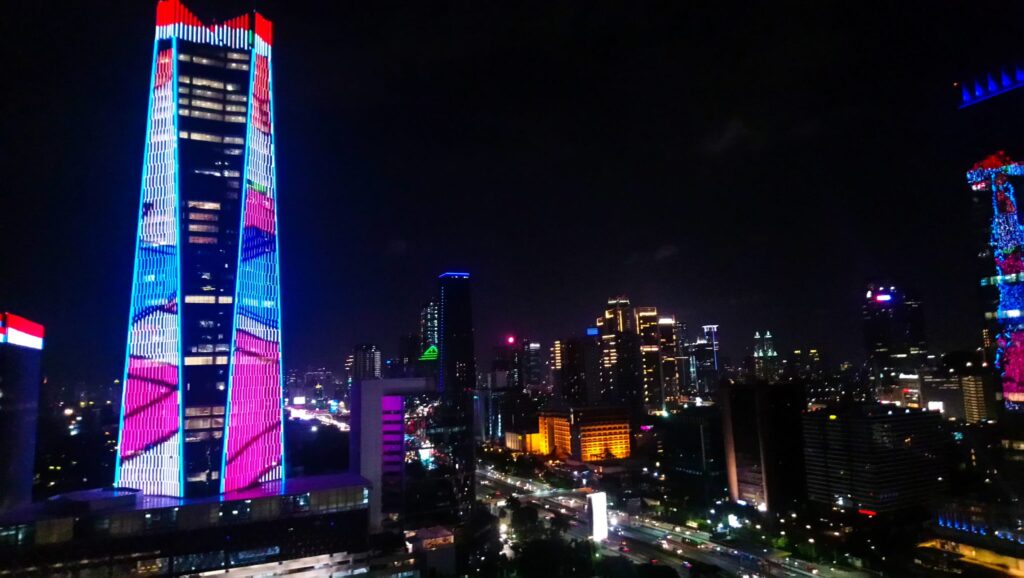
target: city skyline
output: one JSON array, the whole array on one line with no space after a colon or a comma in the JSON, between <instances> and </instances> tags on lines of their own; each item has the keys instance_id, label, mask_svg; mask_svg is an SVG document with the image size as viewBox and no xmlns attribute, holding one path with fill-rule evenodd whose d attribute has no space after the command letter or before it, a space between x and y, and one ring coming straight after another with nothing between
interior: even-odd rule
<instances>
[{"instance_id":1,"label":"city skyline","mask_svg":"<svg viewBox=\"0 0 1024 578\"><path fill-rule=\"evenodd\" d=\"M925 14L905 6L871 11L783 5L725 12L720 5L332 5L316 11L279 0L146 0L149 12L32 9L4 20L18 21L7 125L15 135L0 255L0 573L80 576L158 575L575 578L586 576L742 577L1024 576L1024 226L1018 213L1024 65L1012 33L977 43L981 14L974 5Z\"/></svg>"},{"instance_id":2,"label":"city skyline","mask_svg":"<svg viewBox=\"0 0 1024 578\"><path fill-rule=\"evenodd\" d=\"M962 174L996 142L1018 131L1020 122L991 106L957 111L959 91L952 83L982 76L1016 56L1009 40L998 36L982 47L954 31L971 13L932 14L907 33L900 25L921 14L903 6L882 22L860 13L836 23L825 13L804 13L815 26L778 22L778 32L760 31L753 13L723 24L718 9L677 8L676 21L713 23L678 35L667 27L628 20L612 35L601 24L621 15L610 10L541 9L445 11L343 8L315 15L269 1L265 11L293 48L277 66L282 145L296 152L280 166L282 230L284 316L295 332L284 337L289 366L340 364L352 344L371 342L394 354L401 334L414 330L418 312L438 272L465 269L474 274L478 351L485 352L509 332L548 344L587 326L609 296L623 294L694 326L719 324L724 355L737 364L750 348L754 330L771 326L781 349L815 346L832 360L863 358L858 305L865 283L882 278L920 293L929 340L938 351L974 346L980 326L973 277L945 264L968 259L976 242L965 215L970 205ZM7 101L18 113L9 125L24 142L6 162L30 166L45 158L61 159L44 175L14 170L3 229L30 244L5 243L2 260L19 275L4 276L0 289L10 307L51 327L46 373L61 379L105 380L118 377L123 314L130 290L131 240L145 120L144 89L152 7L145 3L106 15L69 5L56 20L31 12L12 38L31 41L34 33L60 39L32 49L52 56L49 68L15 58L25 81ZM112 65L88 70L64 47L89 38ZM740 37L772 49L763 58L745 63L729 43ZM637 103L605 85L622 74L645 93ZM542 22L580 22L567 38L545 32ZM454 35L411 26L418 19L453 25ZM982 138L968 130L977 119L1001 118ZM865 28L877 33L878 44L861 49L855 41ZM828 59L806 48L821 41L833 48ZM485 42L500 59L474 56ZM721 63L709 67L705 54L719 54Z\"/></svg>"}]
</instances>

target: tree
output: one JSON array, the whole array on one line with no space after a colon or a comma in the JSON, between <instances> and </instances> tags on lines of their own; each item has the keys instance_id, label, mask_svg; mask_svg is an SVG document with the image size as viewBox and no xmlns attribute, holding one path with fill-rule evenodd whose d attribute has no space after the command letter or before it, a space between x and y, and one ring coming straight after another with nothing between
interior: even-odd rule
<instances>
[{"instance_id":1,"label":"tree","mask_svg":"<svg viewBox=\"0 0 1024 578\"><path fill-rule=\"evenodd\" d=\"M550 533L551 537L561 538L564 534L570 530L571 525L567 516L556 511L550 521Z\"/></svg>"}]
</instances>

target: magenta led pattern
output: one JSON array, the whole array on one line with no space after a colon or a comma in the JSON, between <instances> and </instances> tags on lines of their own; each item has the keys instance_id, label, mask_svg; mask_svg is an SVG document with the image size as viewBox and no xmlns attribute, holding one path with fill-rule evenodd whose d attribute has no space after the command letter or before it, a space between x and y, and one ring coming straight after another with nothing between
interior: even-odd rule
<instances>
[{"instance_id":1,"label":"magenta led pattern","mask_svg":"<svg viewBox=\"0 0 1024 578\"><path fill-rule=\"evenodd\" d=\"M226 492L281 478L283 474L282 401L282 379L280 333L280 297L271 94L271 73L269 45L263 44L254 51L252 69L240 253L237 278L235 325L228 399L228 412L222 490Z\"/></svg>"},{"instance_id":2,"label":"magenta led pattern","mask_svg":"<svg viewBox=\"0 0 1024 578\"><path fill-rule=\"evenodd\" d=\"M1001 375L1004 403L1008 409L1016 411L1024 410L1024 316L1024 283L1020 283L1024 269L1024 232L1019 221L1014 190L1008 177L1024 175L1024 166L1011 160L1005 153L999 152L976 164L966 175L971 188L976 191L990 191L993 196L993 214L990 239L997 271L996 283L999 291L999 305L995 315L1001 329L995 339L996 347L995 364Z\"/></svg>"},{"instance_id":3,"label":"magenta led pattern","mask_svg":"<svg viewBox=\"0 0 1024 578\"><path fill-rule=\"evenodd\" d=\"M179 223L176 175L176 148L174 76L176 59L172 47L155 53L138 231L124 387L115 484L140 489L151 494L178 495L182 493L180 363L179 282Z\"/></svg>"}]
</instances>

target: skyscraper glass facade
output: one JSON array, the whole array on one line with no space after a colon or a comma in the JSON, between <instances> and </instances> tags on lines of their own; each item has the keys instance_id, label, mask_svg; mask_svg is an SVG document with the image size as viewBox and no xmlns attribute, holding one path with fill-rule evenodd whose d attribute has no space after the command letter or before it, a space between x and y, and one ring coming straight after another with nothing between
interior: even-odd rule
<instances>
[{"instance_id":1,"label":"skyscraper glass facade","mask_svg":"<svg viewBox=\"0 0 1024 578\"><path fill-rule=\"evenodd\" d=\"M272 24L256 12L214 24L204 23L177 0L160 0L158 7L128 339L119 444L115 484L154 494L177 496L199 496L234 490L284 477L280 296L272 102Z\"/></svg>"}]
</instances>

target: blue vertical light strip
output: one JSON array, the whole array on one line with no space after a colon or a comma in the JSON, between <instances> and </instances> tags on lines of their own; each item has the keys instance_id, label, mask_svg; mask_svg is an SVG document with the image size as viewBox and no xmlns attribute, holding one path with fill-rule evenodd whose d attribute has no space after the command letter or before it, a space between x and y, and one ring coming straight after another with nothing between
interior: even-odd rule
<instances>
[{"instance_id":1,"label":"blue vertical light strip","mask_svg":"<svg viewBox=\"0 0 1024 578\"><path fill-rule=\"evenodd\" d=\"M228 387L226 393L225 415L224 422L224 434L222 438L222 461L220 471L220 494L225 492L225 478L228 449L228 438L230 430L231 403L234 380L236 339L238 332L239 285L241 278L240 272L244 243L246 206L249 187L248 180L249 153L252 142L252 121L254 82L256 68L255 31L250 36L250 67L249 84L247 92L246 137L241 175L241 189L238 234L238 256L236 261L235 278L235 288L232 301L232 325L228 364Z\"/></svg>"},{"instance_id":2,"label":"blue vertical light strip","mask_svg":"<svg viewBox=\"0 0 1024 578\"><path fill-rule=\"evenodd\" d=\"M121 447L124 430L125 398L128 386L133 319L135 306L135 297L138 283L139 251L142 235L143 212L146 177L148 173L148 159L151 136L152 115L154 102L154 93L157 64L159 39L154 40L150 88L149 93L145 139L142 168L142 177L140 181L139 208L137 222L135 251L133 257L132 291L129 307L129 313L127 337L125 349L124 376L122 383L122 397L119 417L118 440L116 451L114 485L118 486L120 482L121 464Z\"/></svg>"},{"instance_id":3,"label":"blue vertical light strip","mask_svg":"<svg viewBox=\"0 0 1024 578\"><path fill-rule=\"evenodd\" d=\"M268 105L270 112L271 156L271 179L273 184L275 229L275 252L277 257L276 266L277 282L278 332L280 392L281 424L280 428L281 448L281 490L284 491L287 483L285 433L285 391L284 348L282 278L280 271L280 265L282 258L280 247L281 230L278 209L278 198L279 188L276 176L276 137L274 115L274 102L272 48L268 45L267 52L268 74Z\"/></svg>"},{"instance_id":4,"label":"blue vertical light strip","mask_svg":"<svg viewBox=\"0 0 1024 578\"><path fill-rule=\"evenodd\" d=\"M178 335L179 343L184 344L183 320L185 307L182 278L184 270L182 266L183 244L184 238L181 216L180 176L181 168L179 157L180 149L178 79L178 39L175 35L172 39L172 69L173 137L175 173L175 224L177 239L178 277L177 281ZM184 346L179 346L178 385L179 427L179 493L181 498L186 495L185 476L186 463L184 426L185 422L185 395Z\"/></svg>"}]
</instances>

